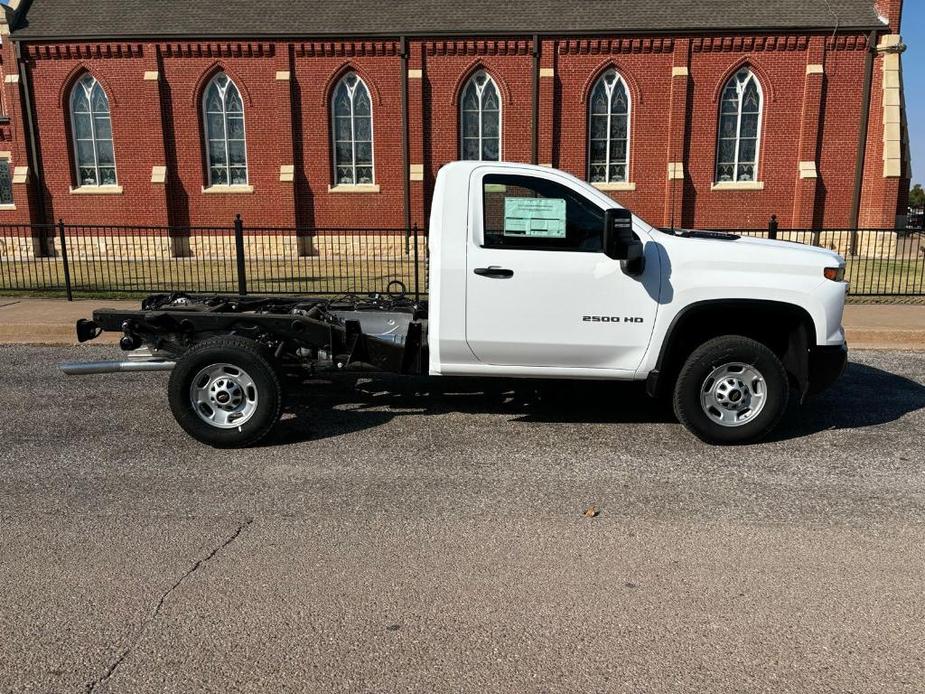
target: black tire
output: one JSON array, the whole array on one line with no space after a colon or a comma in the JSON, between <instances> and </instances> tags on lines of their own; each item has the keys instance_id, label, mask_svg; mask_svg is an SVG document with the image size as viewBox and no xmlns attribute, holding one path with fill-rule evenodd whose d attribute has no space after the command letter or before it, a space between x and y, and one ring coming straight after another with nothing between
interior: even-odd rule
<instances>
[{"instance_id":1,"label":"black tire","mask_svg":"<svg viewBox=\"0 0 925 694\"><path fill-rule=\"evenodd\" d=\"M707 443L725 445L744 444L758 441L766 436L776 427L786 410L789 398L789 380L784 366L775 353L762 343L742 336L730 335L711 339L693 351L682 367L674 387L673 408L677 419L692 433ZM764 404L755 416L740 424L725 426L714 421L701 403L701 395L714 369L730 363L740 363L752 366L763 376Z\"/></svg>"},{"instance_id":2,"label":"black tire","mask_svg":"<svg viewBox=\"0 0 925 694\"><path fill-rule=\"evenodd\" d=\"M203 443L219 448L239 448L254 445L268 434L279 420L283 397L279 378L264 349L253 340L236 336L221 336L204 340L188 350L179 360L171 374L168 386L168 398L171 410L177 422L190 436ZM233 428L221 428L206 421L197 412L191 397L192 380L204 369L217 364L229 364L245 372L252 380L255 393L252 400L255 410L244 423Z\"/></svg>"}]
</instances>

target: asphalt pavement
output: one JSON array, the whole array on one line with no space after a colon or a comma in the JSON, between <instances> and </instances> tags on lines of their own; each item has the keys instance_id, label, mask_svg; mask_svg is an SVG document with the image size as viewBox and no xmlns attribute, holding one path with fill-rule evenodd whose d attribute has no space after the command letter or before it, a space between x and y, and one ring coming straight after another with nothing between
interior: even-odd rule
<instances>
[{"instance_id":1,"label":"asphalt pavement","mask_svg":"<svg viewBox=\"0 0 925 694\"><path fill-rule=\"evenodd\" d=\"M174 424L165 403L165 373L67 378L53 368L59 360L112 356L114 347L0 347L0 687L1 692L544 692L922 692L925 669L925 352L857 351L842 381L804 408L792 408L775 439L752 447L713 448L696 441L634 386L374 377L307 383L266 445L246 451L216 451L192 441Z\"/></svg>"}]
</instances>

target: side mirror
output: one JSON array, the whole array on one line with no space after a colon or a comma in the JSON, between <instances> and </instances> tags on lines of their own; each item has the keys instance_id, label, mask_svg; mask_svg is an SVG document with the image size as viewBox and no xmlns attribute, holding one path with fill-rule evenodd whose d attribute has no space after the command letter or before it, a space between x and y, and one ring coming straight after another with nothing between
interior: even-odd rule
<instances>
[{"instance_id":1,"label":"side mirror","mask_svg":"<svg viewBox=\"0 0 925 694\"><path fill-rule=\"evenodd\" d=\"M644 249L642 241L632 232L632 214L626 209L611 208L605 211L604 252L610 258L621 261L621 267L624 273L631 276L636 276L642 273L645 266Z\"/></svg>"}]
</instances>

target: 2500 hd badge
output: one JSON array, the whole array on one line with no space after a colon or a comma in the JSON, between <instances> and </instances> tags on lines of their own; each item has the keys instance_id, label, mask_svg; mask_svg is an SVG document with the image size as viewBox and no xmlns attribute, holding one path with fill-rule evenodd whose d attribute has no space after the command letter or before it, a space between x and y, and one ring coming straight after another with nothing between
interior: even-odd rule
<instances>
[{"instance_id":1,"label":"2500 hd badge","mask_svg":"<svg viewBox=\"0 0 925 694\"><path fill-rule=\"evenodd\" d=\"M641 317L628 317L610 316L586 315L582 319L583 322L606 323L643 323L644 319Z\"/></svg>"}]
</instances>

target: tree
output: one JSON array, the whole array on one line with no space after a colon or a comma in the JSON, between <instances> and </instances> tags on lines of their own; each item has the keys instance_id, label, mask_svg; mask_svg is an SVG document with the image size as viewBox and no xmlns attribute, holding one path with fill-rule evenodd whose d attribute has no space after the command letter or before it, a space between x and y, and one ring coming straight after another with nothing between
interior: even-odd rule
<instances>
[{"instance_id":1,"label":"tree","mask_svg":"<svg viewBox=\"0 0 925 694\"><path fill-rule=\"evenodd\" d=\"M919 208L925 207L925 191L921 184L916 184L910 189L909 202L909 206Z\"/></svg>"}]
</instances>

